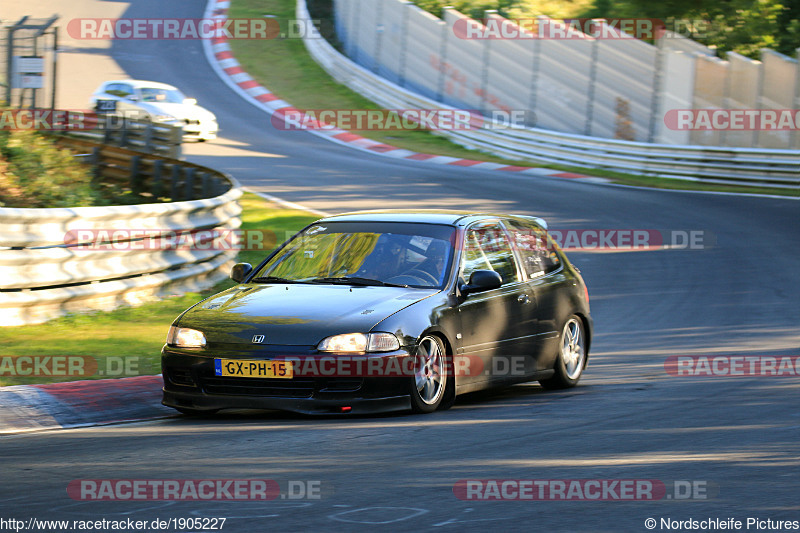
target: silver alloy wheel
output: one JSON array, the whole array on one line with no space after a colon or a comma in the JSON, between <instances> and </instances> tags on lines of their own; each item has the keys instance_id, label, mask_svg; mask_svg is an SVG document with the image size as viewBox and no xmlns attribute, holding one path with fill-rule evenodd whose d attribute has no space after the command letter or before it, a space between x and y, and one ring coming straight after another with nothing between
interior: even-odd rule
<instances>
[{"instance_id":1,"label":"silver alloy wheel","mask_svg":"<svg viewBox=\"0 0 800 533\"><path fill-rule=\"evenodd\" d=\"M562 337L562 342L561 355L566 373L567 377L571 380L576 380L580 376L583 369L585 359L584 338L580 319L572 317L565 325Z\"/></svg>"},{"instance_id":2,"label":"silver alloy wheel","mask_svg":"<svg viewBox=\"0 0 800 533\"><path fill-rule=\"evenodd\" d=\"M426 336L420 342L417 351L415 363L415 381L420 400L428 405L432 405L438 402L443 393L445 383L443 373L444 358L439 342L431 336Z\"/></svg>"}]
</instances>

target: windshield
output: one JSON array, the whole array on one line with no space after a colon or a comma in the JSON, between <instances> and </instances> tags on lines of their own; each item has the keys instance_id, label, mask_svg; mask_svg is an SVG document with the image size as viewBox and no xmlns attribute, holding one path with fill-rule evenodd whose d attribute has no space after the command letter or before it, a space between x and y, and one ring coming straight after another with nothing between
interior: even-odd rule
<instances>
[{"instance_id":1,"label":"windshield","mask_svg":"<svg viewBox=\"0 0 800 533\"><path fill-rule=\"evenodd\" d=\"M253 281L287 281L315 283L344 283L405 286L420 288L441 288L446 280L452 259L455 228L441 225L408 223L333 222L322 224L315 224L296 236L259 271Z\"/></svg>"},{"instance_id":2,"label":"windshield","mask_svg":"<svg viewBox=\"0 0 800 533\"><path fill-rule=\"evenodd\" d=\"M141 101L146 102L171 103L184 103L185 96L180 91L145 87L138 90L141 92Z\"/></svg>"}]
</instances>

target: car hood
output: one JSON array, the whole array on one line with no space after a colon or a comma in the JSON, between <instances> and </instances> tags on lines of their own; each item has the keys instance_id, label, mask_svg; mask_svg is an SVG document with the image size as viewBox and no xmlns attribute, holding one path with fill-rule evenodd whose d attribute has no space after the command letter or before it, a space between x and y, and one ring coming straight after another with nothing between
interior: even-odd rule
<instances>
[{"instance_id":1,"label":"car hood","mask_svg":"<svg viewBox=\"0 0 800 533\"><path fill-rule=\"evenodd\" d=\"M192 104L174 103L166 103L140 102L140 106L149 112L158 115L170 115L182 120L188 119L201 120L208 120L216 118L211 112L200 106Z\"/></svg>"},{"instance_id":2,"label":"car hood","mask_svg":"<svg viewBox=\"0 0 800 533\"><path fill-rule=\"evenodd\" d=\"M238 286L218 294L194 306L181 317L178 326L201 330L206 336L209 348L222 345L239 344L253 345L253 335L265 335L265 345L314 346L327 336L344 333L369 332L378 322L408 306L439 292L435 289L410 289L391 287L353 287L346 285L288 284L247 284Z\"/></svg>"}]
</instances>

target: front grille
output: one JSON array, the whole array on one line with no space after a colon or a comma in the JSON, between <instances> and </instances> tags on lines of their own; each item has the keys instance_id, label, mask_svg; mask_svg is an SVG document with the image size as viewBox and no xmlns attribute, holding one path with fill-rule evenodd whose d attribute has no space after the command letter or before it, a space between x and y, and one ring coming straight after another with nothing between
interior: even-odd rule
<instances>
[{"instance_id":1,"label":"front grille","mask_svg":"<svg viewBox=\"0 0 800 533\"><path fill-rule=\"evenodd\" d=\"M314 379L265 379L218 377L202 377L201 386L207 394L277 397L306 398L312 396L315 386Z\"/></svg>"}]
</instances>

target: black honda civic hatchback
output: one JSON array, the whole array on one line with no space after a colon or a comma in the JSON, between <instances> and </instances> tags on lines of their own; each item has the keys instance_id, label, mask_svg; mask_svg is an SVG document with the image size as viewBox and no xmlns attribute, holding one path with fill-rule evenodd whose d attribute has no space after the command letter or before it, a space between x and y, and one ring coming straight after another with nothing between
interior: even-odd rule
<instances>
[{"instance_id":1,"label":"black honda civic hatchback","mask_svg":"<svg viewBox=\"0 0 800 533\"><path fill-rule=\"evenodd\" d=\"M260 265L236 264L230 275L239 285L201 301L180 315L171 326L162 354L163 404L186 414L209 413L228 408L276 409L311 414L349 414L404 410L426 413L451 406L459 393L535 380L547 389L575 387L587 364L592 333L588 291L579 272L547 234L545 221L534 217L442 211L367 211L328 217L311 224L274 251Z\"/></svg>"}]
</instances>

